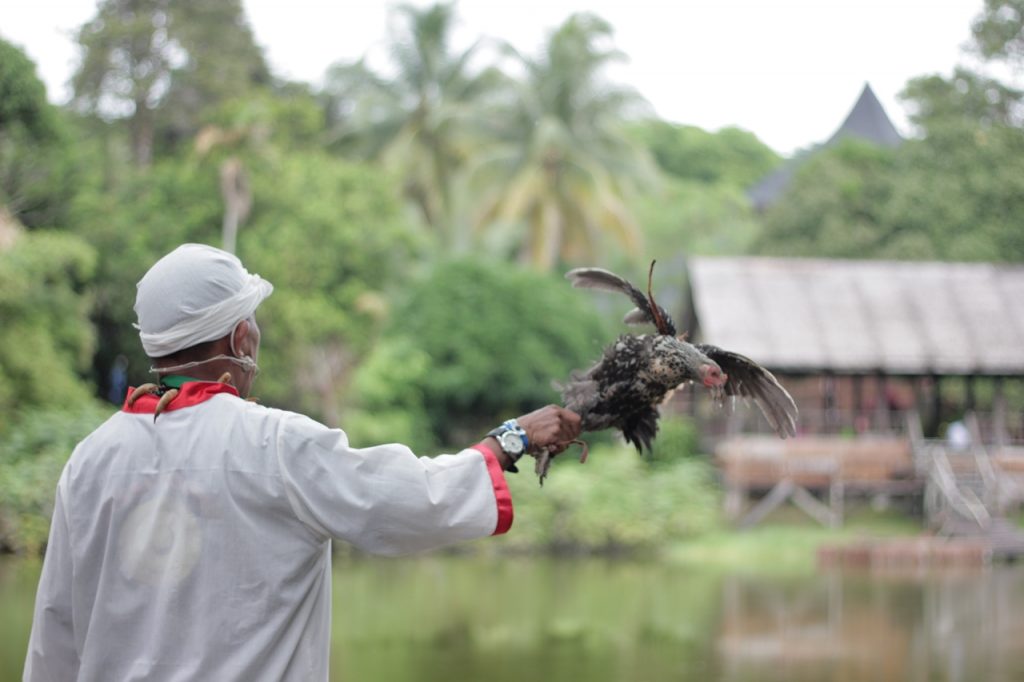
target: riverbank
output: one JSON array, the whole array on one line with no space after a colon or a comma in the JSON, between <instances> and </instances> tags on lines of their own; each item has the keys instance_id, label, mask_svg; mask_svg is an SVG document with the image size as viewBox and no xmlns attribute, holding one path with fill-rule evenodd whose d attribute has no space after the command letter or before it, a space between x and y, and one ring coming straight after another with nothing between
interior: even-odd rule
<instances>
[{"instance_id":1,"label":"riverbank","mask_svg":"<svg viewBox=\"0 0 1024 682\"><path fill-rule=\"evenodd\" d=\"M664 549L665 560L677 564L720 570L724 572L760 574L811 574L817 571L819 549L826 545L851 544L868 540L920 536L922 531L919 521L906 516L887 512L882 513L865 510L850 516L842 528L829 529L800 518L788 519L741 530L726 527L673 543Z\"/></svg>"}]
</instances>

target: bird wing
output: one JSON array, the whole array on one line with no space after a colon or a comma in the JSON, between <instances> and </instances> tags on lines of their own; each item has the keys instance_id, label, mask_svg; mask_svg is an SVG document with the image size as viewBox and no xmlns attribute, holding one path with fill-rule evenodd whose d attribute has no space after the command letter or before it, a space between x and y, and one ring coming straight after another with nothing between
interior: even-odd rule
<instances>
[{"instance_id":1,"label":"bird wing","mask_svg":"<svg viewBox=\"0 0 1024 682\"><path fill-rule=\"evenodd\" d=\"M737 396L754 400L772 427L781 438L796 436L796 419L798 411L793 399L772 373L747 357L710 345L697 345L698 349L717 363L729 377L723 388L726 395Z\"/></svg>"},{"instance_id":2,"label":"bird wing","mask_svg":"<svg viewBox=\"0 0 1024 682\"><path fill-rule=\"evenodd\" d=\"M676 331L674 323L669 315L660 305L655 305L664 325L659 325L658 319L653 311L649 297L625 279L609 271L599 268L577 268L567 272L565 276L575 288L586 288L623 293L633 301L636 307L625 316L624 321L628 324L636 324L649 323L658 327L661 333L676 336Z\"/></svg>"}]
</instances>

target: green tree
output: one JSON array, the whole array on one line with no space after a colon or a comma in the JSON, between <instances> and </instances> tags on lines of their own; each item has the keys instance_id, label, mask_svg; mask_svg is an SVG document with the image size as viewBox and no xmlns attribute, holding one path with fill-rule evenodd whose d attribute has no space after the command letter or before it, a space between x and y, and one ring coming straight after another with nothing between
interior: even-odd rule
<instances>
[{"instance_id":1,"label":"green tree","mask_svg":"<svg viewBox=\"0 0 1024 682\"><path fill-rule=\"evenodd\" d=\"M487 119L493 122L488 147L471 167L471 195L480 198L475 221L479 229L506 235L505 241L518 244L520 260L541 269L551 269L559 259L569 262L588 261L611 249L639 252L640 232L627 207L627 199L638 185L655 182L653 166L644 151L625 134L624 119L642 108L643 102L634 91L608 83L603 70L622 54L607 45L613 33L610 24L592 14L578 14L569 18L550 38L540 56L531 59L508 48L526 74L506 104Z\"/></svg>"},{"instance_id":2,"label":"green tree","mask_svg":"<svg viewBox=\"0 0 1024 682\"><path fill-rule=\"evenodd\" d=\"M33 141L41 143L51 142L60 138L61 133L55 110L47 101L45 87L36 74L35 65L22 50L0 37L0 133L8 134L14 127L21 127Z\"/></svg>"},{"instance_id":3,"label":"green tree","mask_svg":"<svg viewBox=\"0 0 1024 682\"><path fill-rule=\"evenodd\" d=\"M467 133L479 103L503 80L493 67L477 71L471 66L481 47L479 42L462 51L454 50L451 43L455 20L454 4L434 4L421 9L408 5L399 5L388 43L394 76L379 76L362 60L354 64L337 64L328 70L324 93L327 103L334 147L366 158L380 160L401 178L403 195L416 206L422 220L438 234L447 247L460 243L455 212L455 176L466 160L472 144Z\"/></svg>"},{"instance_id":4,"label":"green tree","mask_svg":"<svg viewBox=\"0 0 1024 682\"><path fill-rule=\"evenodd\" d=\"M560 278L539 275L529 270L463 260L438 263L426 277L409 287L404 300L396 307L380 340L354 384L361 411L345 426L366 444L372 440L406 438L412 445L468 443L495 420L528 411L559 398L551 383L566 379L572 370L584 368L599 358L602 346L612 337L591 305Z\"/></svg>"},{"instance_id":5,"label":"green tree","mask_svg":"<svg viewBox=\"0 0 1024 682\"><path fill-rule=\"evenodd\" d=\"M782 200L767 212L760 248L765 252L830 257L1011 261L1024 260L1024 235L1018 221L1024 206L1024 130L1014 123L1014 111L1022 95L1002 83L959 68L950 79L934 75L911 80L903 95L913 107L912 121L918 125L924 137L908 141L895 151L849 142L816 156L803 167Z\"/></svg>"},{"instance_id":6,"label":"green tree","mask_svg":"<svg viewBox=\"0 0 1024 682\"><path fill-rule=\"evenodd\" d=\"M647 253L658 254L659 262L675 255L736 255L748 253L760 234L761 224L751 207L743 187L724 182L706 183L668 178L656 192L646 192L630 204L642 227ZM658 281L665 285L668 271L659 267Z\"/></svg>"},{"instance_id":7,"label":"green tree","mask_svg":"<svg viewBox=\"0 0 1024 682\"><path fill-rule=\"evenodd\" d=\"M1024 66L1024 0L985 0L983 12L972 23L972 33L976 49L984 58L1004 60L1018 69Z\"/></svg>"},{"instance_id":8,"label":"green tree","mask_svg":"<svg viewBox=\"0 0 1024 682\"><path fill-rule=\"evenodd\" d=\"M200 163L191 158L177 159L160 159L145 173L125 174L110 188L89 183L75 200L75 233L95 248L99 256L94 288L95 300L92 317L100 339L94 359L94 370L101 394L107 395L106 380L116 358L122 355L128 359L130 381L136 385L151 379L147 371L149 363L142 350L137 331L131 326L137 319L133 308L136 284L156 260L183 242L218 244L222 207L217 185L216 166Z\"/></svg>"},{"instance_id":9,"label":"green tree","mask_svg":"<svg viewBox=\"0 0 1024 682\"><path fill-rule=\"evenodd\" d=\"M413 229L404 218L400 201L388 176L364 165L343 161L320 152L297 154L270 153L249 168L256 204L239 246L239 255L250 270L260 273L275 285L275 292L260 309L258 320L264 331L260 363L265 369L256 390L268 402L311 414L334 426L341 422L352 372L367 354L386 315L388 292L403 285L410 263L414 263L421 246Z\"/></svg>"},{"instance_id":10,"label":"green tree","mask_svg":"<svg viewBox=\"0 0 1024 682\"><path fill-rule=\"evenodd\" d=\"M1024 128L1017 124L1015 112L1021 101L1022 93L991 79L959 69L950 80L935 76L911 80L903 94L914 106L913 120L925 134L923 139L907 144L901 151L901 166L884 219L893 233L913 244L929 244L928 252L938 259L959 260L1022 261L1024 257L1024 232L1020 228L1020 216L1024 210Z\"/></svg>"},{"instance_id":11,"label":"green tree","mask_svg":"<svg viewBox=\"0 0 1024 682\"><path fill-rule=\"evenodd\" d=\"M90 400L91 388L84 378L87 374L95 341L93 329L88 320L91 302L89 287L95 273L96 253L90 246L75 237L50 231L20 233L11 246L0 252L0 367L0 436L10 426L12 418L18 411L27 411L37 408L61 408Z\"/></svg>"},{"instance_id":12,"label":"green tree","mask_svg":"<svg viewBox=\"0 0 1024 682\"><path fill-rule=\"evenodd\" d=\"M175 39L187 55L186 59L173 70L169 89L160 109L159 132L169 142L188 140L195 134L206 113L223 102L258 95L255 91L272 85L271 74L246 18L241 0L175 0L170 7Z\"/></svg>"},{"instance_id":13,"label":"green tree","mask_svg":"<svg viewBox=\"0 0 1024 682\"><path fill-rule=\"evenodd\" d=\"M893 252L889 242L896 236L891 227L884 224L886 207L893 190L897 152L850 138L812 157L797 172L786 192L765 214L763 231L754 246L755 251L768 254L846 258L887 257L929 258L934 254L934 250L917 243L918 250L907 253Z\"/></svg>"},{"instance_id":14,"label":"green tree","mask_svg":"<svg viewBox=\"0 0 1024 682\"><path fill-rule=\"evenodd\" d=\"M163 132L176 137L195 131L197 112L219 100L236 95L257 84L269 82L269 74L245 20L240 0L102 0L96 16L78 31L82 59L72 79L75 108L84 112L129 120L133 161L144 166L152 161L160 108L169 115Z\"/></svg>"},{"instance_id":15,"label":"green tree","mask_svg":"<svg viewBox=\"0 0 1024 682\"><path fill-rule=\"evenodd\" d=\"M779 156L752 134L737 128L726 128L714 133L692 126L685 126L652 119L631 125L631 134L649 150L666 176L664 181L633 199L629 204L643 227L644 240L648 253L659 255L659 285L668 289L664 302L671 304L671 292L685 292L686 283L685 258L691 255L735 255L749 252L760 233L760 221L753 211L745 190L780 162Z\"/></svg>"},{"instance_id":16,"label":"green tree","mask_svg":"<svg viewBox=\"0 0 1024 682\"><path fill-rule=\"evenodd\" d=\"M634 126L632 132L652 154L662 171L678 178L706 183L724 183L743 188L748 187L779 165L781 158L752 133L733 127L728 127L712 133L695 126L680 125L658 120L648 120Z\"/></svg>"},{"instance_id":17,"label":"green tree","mask_svg":"<svg viewBox=\"0 0 1024 682\"><path fill-rule=\"evenodd\" d=\"M1015 113L1021 102L1024 93L997 80L976 73L958 66L950 79L937 75L919 77L908 82L900 97L911 106L911 121L920 128L926 138L941 138L948 130L955 134L965 128L977 129L998 126L1014 126L1018 123Z\"/></svg>"},{"instance_id":18,"label":"green tree","mask_svg":"<svg viewBox=\"0 0 1024 682\"><path fill-rule=\"evenodd\" d=\"M59 111L47 101L45 87L36 74L35 66L21 50L0 38L0 206L28 228L60 226L68 220L68 213L75 185L72 141Z\"/></svg>"}]
</instances>

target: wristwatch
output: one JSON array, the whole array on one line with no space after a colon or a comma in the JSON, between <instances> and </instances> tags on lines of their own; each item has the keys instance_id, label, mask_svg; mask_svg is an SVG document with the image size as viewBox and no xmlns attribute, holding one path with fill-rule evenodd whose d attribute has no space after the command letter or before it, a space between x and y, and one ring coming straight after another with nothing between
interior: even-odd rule
<instances>
[{"instance_id":1,"label":"wristwatch","mask_svg":"<svg viewBox=\"0 0 1024 682\"><path fill-rule=\"evenodd\" d=\"M518 472L515 464L528 450L529 442L526 432L514 418L506 421L500 426L488 432L487 436L496 438L503 452L511 459L511 463L507 470L514 473Z\"/></svg>"}]
</instances>

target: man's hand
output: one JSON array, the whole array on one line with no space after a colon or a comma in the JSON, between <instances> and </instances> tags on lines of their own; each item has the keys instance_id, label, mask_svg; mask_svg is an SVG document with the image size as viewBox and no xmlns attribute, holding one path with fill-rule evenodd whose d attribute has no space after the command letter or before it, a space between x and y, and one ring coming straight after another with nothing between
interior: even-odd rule
<instances>
[{"instance_id":1,"label":"man's hand","mask_svg":"<svg viewBox=\"0 0 1024 682\"><path fill-rule=\"evenodd\" d=\"M545 448L552 456L565 451L581 432L581 419L579 415L572 411L556 405L549 405L517 418L519 425L526 431L529 444L530 452L536 453Z\"/></svg>"}]
</instances>

